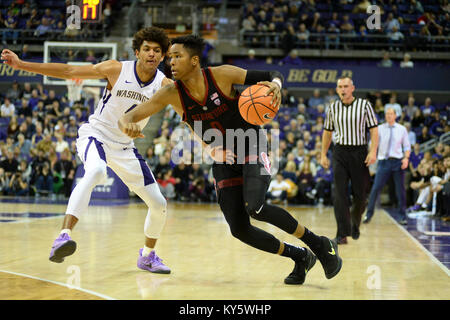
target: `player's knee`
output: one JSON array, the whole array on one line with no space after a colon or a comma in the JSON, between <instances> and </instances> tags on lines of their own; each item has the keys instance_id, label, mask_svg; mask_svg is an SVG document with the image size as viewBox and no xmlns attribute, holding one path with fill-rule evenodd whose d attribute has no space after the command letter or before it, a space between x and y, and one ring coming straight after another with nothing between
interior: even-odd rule
<instances>
[{"instance_id":1,"label":"player's knee","mask_svg":"<svg viewBox=\"0 0 450 320\"><path fill-rule=\"evenodd\" d=\"M85 173L85 178L90 180L91 181L93 186L100 184L102 184L107 178L107 172L106 167L98 166L94 168L93 168Z\"/></svg>"},{"instance_id":2,"label":"player's knee","mask_svg":"<svg viewBox=\"0 0 450 320\"><path fill-rule=\"evenodd\" d=\"M248 215L253 218L257 220L261 220L262 219L262 215L261 213L263 209L264 205L264 203L256 202L246 202L245 204L245 208Z\"/></svg>"},{"instance_id":3,"label":"player's knee","mask_svg":"<svg viewBox=\"0 0 450 320\"><path fill-rule=\"evenodd\" d=\"M230 231L233 237L245 242L245 239L248 234L248 228L247 226L243 226L238 224L228 226L230 227Z\"/></svg>"}]
</instances>

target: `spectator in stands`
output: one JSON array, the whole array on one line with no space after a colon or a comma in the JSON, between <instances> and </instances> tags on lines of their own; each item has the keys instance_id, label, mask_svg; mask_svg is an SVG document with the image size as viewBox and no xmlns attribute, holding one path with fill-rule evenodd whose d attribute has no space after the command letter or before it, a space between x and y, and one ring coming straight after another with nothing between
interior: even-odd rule
<instances>
[{"instance_id":1,"label":"spectator in stands","mask_svg":"<svg viewBox=\"0 0 450 320\"><path fill-rule=\"evenodd\" d=\"M393 63L388 52L384 52L383 57L383 58L378 65L380 67L385 67L389 68L392 67Z\"/></svg>"},{"instance_id":2,"label":"spectator in stands","mask_svg":"<svg viewBox=\"0 0 450 320\"><path fill-rule=\"evenodd\" d=\"M403 68L413 68L414 66L413 60L412 62L411 60L411 56L407 53L405 53L403 59L400 64L400 67Z\"/></svg>"},{"instance_id":3,"label":"spectator in stands","mask_svg":"<svg viewBox=\"0 0 450 320\"><path fill-rule=\"evenodd\" d=\"M256 58L256 53L254 49L249 49L247 53L247 58L246 63L250 64L250 65L258 62L258 60Z\"/></svg>"},{"instance_id":4,"label":"spectator in stands","mask_svg":"<svg viewBox=\"0 0 450 320\"><path fill-rule=\"evenodd\" d=\"M55 144L55 151L58 153L62 153L65 149L69 149L69 145L67 141L65 140L63 135L57 132L55 132L56 141Z\"/></svg>"},{"instance_id":5,"label":"spectator in stands","mask_svg":"<svg viewBox=\"0 0 450 320\"><path fill-rule=\"evenodd\" d=\"M57 174L61 178L63 182L63 186L61 190L65 197L69 197L72 190L72 185L74 180L76 169L75 161L71 159L71 151L67 148L62 151L60 155L60 159L55 162L52 168L52 171L56 177Z\"/></svg>"},{"instance_id":6,"label":"spectator in stands","mask_svg":"<svg viewBox=\"0 0 450 320\"><path fill-rule=\"evenodd\" d=\"M401 105L397 102L397 96L396 94L392 94L390 98L389 103L386 104L384 108L384 112L386 115L386 111L390 108L394 109L394 110L396 114L397 118L401 117L402 113L402 109Z\"/></svg>"},{"instance_id":7,"label":"spectator in stands","mask_svg":"<svg viewBox=\"0 0 450 320\"><path fill-rule=\"evenodd\" d=\"M433 151L432 157L433 159L440 160L444 158L444 144L442 142L438 142L435 146L434 149L434 153Z\"/></svg>"},{"instance_id":8,"label":"spectator in stands","mask_svg":"<svg viewBox=\"0 0 450 320\"><path fill-rule=\"evenodd\" d=\"M47 104L46 107L46 116L49 116L50 118L53 122L61 118L62 114L60 108L60 104L58 100L54 100L51 104Z\"/></svg>"},{"instance_id":9,"label":"spectator in stands","mask_svg":"<svg viewBox=\"0 0 450 320\"><path fill-rule=\"evenodd\" d=\"M56 22L56 20L50 8L46 8L42 17L43 18L47 19L47 20L50 25L54 25Z\"/></svg>"},{"instance_id":10,"label":"spectator in stands","mask_svg":"<svg viewBox=\"0 0 450 320\"><path fill-rule=\"evenodd\" d=\"M2 44L6 45L8 40L11 38L13 39L13 44L16 44L18 39L19 33L16 29L17 29L18 23L18 17L16 13L11 9L9 9L4 19L4 25L6 29L2 33Z\"/></svg>"},{"instance_id":11,"label":"spectator in stands","mask_svg":"<svg viewBox=\"0 0 450 320\"><path fill-rule=\"evenodd\" d=\"M176 197L175 188L176 181L174 177L172 175L172 169L168 169L161 172L159 172L162 178L158 178L157 181L162 194L167 199L173 199Z\"/></svg>"},{"instance_id":12,"label":"spectator in stands","mask_svg":"<svg viewBox=\"0 0 450 320\"><path fill-rule=\"evenodd\" d=\"M69 116L69 121L65 126L65 133L66 131L65 137L70 139L74 139L77 138L78 130L79 128L76 122L76 120L74 116Z\"/></svg>"},{"instance_id":13,"label":"spectator in stands","mask_svg":"<svg viewBox=\"0 0 450 320\"><path fill-rule=\"evenodd\" d=\"M367 8L372 5L371 4L369 0L361 0L360 2L353 7L352 13L362 13L366 14L367 12Z\"/></svg>"},{"instance_id":14,"label":"spectator in stands","mask_svg":"<svg viewBox=\"0 0 450 320\"><path fill-rule=\"evenodd\" d=\"M7 129L7 133L8 137L10 137L14 138L17 133L19 130L19 125L16 116L12 116L10 119Z\"/></svg>"},{"instance_id":15,"label":"spectator in stands","mask_svg":"<svg viewBox=\"0 0 450 320\"><path fill-rule=\"evenodd\" d=\"M44 162L41 170L37 176L35 187L36 189L36 194L37 196L44 195L49 195L53 194L53 175L50 169L50 166L48 162Z\"/></svg>"},{"instance_id":16,"label":"spectator in stands","mask_svg":"<svg viewBox=\"0 0 450 320\"><path fill-rule=\"evenodd\" d=\"M23 133L19 133L17 136L17 141L14 146L19 148L20 150L20 152L19 161L23 159L28 160L28 159L30 156L30 151L32 146L30 140L26 139Z\"/></svg>"},{"instance_id":17,"label":"spectator in stands","mask_svg":"<svg viewBox=\"0 0 450 320\"><path fill-rule=\"evenodd\" d=\"M314 89L313 94L313 95L308 101L308 107L311 108L315 108L320 104L324 104L324 100L320 95L320 90L318 89Z\"/></svg>"},{"instance_id":18,"label":"spectator in stands","mask_svg":"<svg viewBox=\"0 0 450 320\"><path fill-rule=\"evenodd\" d=\"M24 98L22 98L21 101L21 106L17 111L17 116L20 118L32 117L32 111L30 107L29 108L29 103L28 99Z\"/></svg>"},{"instance_id":19,"label":"spectator in stands","mask_svg":"<svg viewBox=\"0 0 450 320\"><path fill-rule=\"evenodd\" d=\"M29 48L28 44L24 44L22 47L22 49L19 55L20 59L25 60L29 60L33 58L33 54L29 51Z\"/></svg>"},{"instance_id":20,"label":"spectator in stands","mask_svg":"<svg viewBox=\"0 0 450 320\"><path fill-rule=\"evenodd\" d=\"M48 19L42 16L41 23L36 29L34 33L34 36L39 38L40 37L47 37L49 32L52 28L50 23Z\"/></svg>"},{"instance_id":21,"label":"spectator in stands","mask_svg":"<svg viewBox=\"0 0 450 320\"><path fill-rule=\"evenodd\" d=\"M289 55L288 55L281 60L280 59L279 65L294 65L298 66L302 65L302 61L299 57L298 55L298 51L295 49L294 49L289 52Z\"/></svg>"},{"instance_id":22,"label":"spectator in stands","mask_svg":"<svg viewBox=\"0 0 450 320\"><path fill-rule=\"evenodd\" d=\"M39 26L41 22L41 18L37 9L38 8L33 8L31 11L30 17L28 19L26 23L26 28L34 30L35 29Z\"/></svg>"},{"instance_id":23,"label":"spectator in stands","mask_svg":"<svg viewBox=\"0 0 450 320\"><path fill-rule=\"evenodd\" d=\"M13 81L10 88L6 91L6 97L12 101L14 102L15 101L21 98L21 90L19 85L17 81Z\"/></svg>"},{"instance_id":24,"label":"spectator in stands","mask_svg":"<svg viewBox=\"0 0 450 320\"><path fill-rule=\"evenodd\" d=\"M305 154L302 162L298 165L299 170L298 179L298 192L297 197L298 203L303 204L312 204L314 197L308 196L308 193L311 192L314 186L314 176L316 175L317 169L309 154Z\"/></svg>"},{"instance_id":25,"label":"spectator in stands","mask_svg":"<svg viewBox=\"0 0 450 320\"><path fill-rule=\"evenodd\" d=\"M159 161L158 157L154 154L154 148L155 147L151 146L147 148L145 155L145 159L148 164L153 172L156 172L156 169L158 165Z\"/></svg>"},{"instance_id":26,"label":"spectator in stands","mask_svg":"<svg viewBox=\"0 0 450 320\"><path fill-rule=\"evenodd\" d=\"M421 126L422 127L425 120L425 116L424 118L422 111L418 108L415 112L415 113L411 121L411 123L413 130L418 129L420 130ZM420 132L419 130L418 132ZM417 132L416 133L417 135Z\"/></svg>"},{"instance_id":27,"label":"spectator in stands","mask_svg":"<svg viewBox=\"0 0 450 320\"><path fill-rule=\"evenodd\" d=\"M14 173L17 172L19 164L18 160L14 158L14 155L12 150L7 148L6 153L6 158L2 161L0 163L0 167L4 168L5 174L8 178L11 178Z\"/></svg>"},{"instance_id":28,"label":"spectator in stands","mask_svg":"<svg viewBox=\"0 0 450 320\"><path fill-rule=\"evenodd\" d=\"M340 30L336 24L334 23L330 23L327 29L327 34L331 34L325 37L325 46L326 50L330 49L333 47L335 49L339 49L340 40L339 33L340 35Z\"/></svg>"},{"instance_id":29,"label":"spectator in stands","mask_svg":"<svg viewBox=\"0 0 450 320\"><path fill-rule=\"evenodd\" d=\"M31 140L31 144L33 148L35 148L38 142L42 140L44 136L43 133L43 128L41 122L37 122L36 125L36 130L35 135L34 133Z\"/></svg>"},{"instance_id":30,"label":"spectator in stands","mask_svg":"<svg viewBox=\"0 0 450 320\"><path fill-rule=\"evenodd\" d=\"M357 33L358 39L357 41L361 43L369 43L370 39L368 37L368 33L365 25L360 25Z\"/></svg>"},{"instance_id":31,"label":"spectator in stands","mask_svg":"<svg viewBox=\"0 0 450 320\"><path fill-rule=\"evenodd\" d=\"M427 126L423 126L421 130L421 134L418 136L417 137L417 142L420 144L424 143L434 138L429 134L429 130Z\"/></svg>"},{"instance_id":32,"label":"spectator in stands","mask_svg":"<svg viewBox=\"0 0 450 320\"><path fill-rule=\"evenodd\" d=\"M86 62L89 62L95 64L97 63L97 58L96 58L93 50L87 50L87 55L85 59Z\"/></svg>"},{"instance_id":33,"label":"spectator in stands","mask_svg":"<svg viewBox=\"0 0 450 320\"><path fill-rule=\"evenodd\" d=\"M343 20L341 24L340 23L340 28L341 34L354 35L355 33L355 29L353 21L352 22L348 14L346 14L342 16ZM343 38L347 40L345 41L348 42L352 39L347 38Z\"/></svg>"},{"instance_id":34,"label":"spectator in stands","mask_svg":"<svg viewBox=\"0 0 450 320\"><path fill-rule=\"evenodd\" d=\"M414 146L416 144L416 140L417 140L415 132L411 130L411 123L409 122L405 122L404 125L408 132L408 138L411 145Z\"/></svg>"},{"instance_id":35,"label":"spectator in stands","mask_svg":"<svg viewBox=\"0 0 450 320\"><path fill-rule=\"evenodd\" d=\"M29 82L25 82L23 86L22 93L21 91L22 98L26 98L28 101L32 96L32 88L30 83Z\"/></svg>"},{"instance_id":36,"label":"spectator in stands","mask_svg":"<svg viewBox=\"0 0 450 320\"><path fill-rule=\"evenodd\" d=\"M310 33L305 24L303 23L302 22L299 26L299 30L297 33L297 42L301 48L302 47L308 48L309 44L309 39Z\"/></svg>"},{"instance_id":37,"label":"spectator in stands","mask_svg":"<svg viewBox=\"0 0 450 320\"><path fill-rule=\"evenodd\" d=\"M399 45L403 43L404 37L403 33L401 32L397 26L393 26L391 30L388 33L389 50L394 50L399 51L400 49Z\"/></svg>"},{"instance_id":38,"label":"spectator in stands","mask_svg":"<svg viewBox=\"0 0 450 320\"><path fill-rule=\"evenodd\" d=\"M424 105L421 106L420 109L421 110L423 115L426 116L430 115L435 111L435 107L431 104L432 102L432 101L430 97L426 97L424 104Z\"/></svg>"},{"instance_id":39,"label":"spectator in stands","mask_svg":"<svg viewBox=\"0 0 450 320\"><path fill-rule=\"evenodd\" d=\"M326 105L330 105L330 104L338 99L340 99L339 98L334 89L330 88L331 89L328 89L327 93L324 97L324 104Z\"/></svg>"},{"instance_id":40,"label":"spectator in stands","mask_svg":"<svg viewBox=\"0 0 450 320\"><path fill-rule=\"evenodd\" d=\"M0 195L7 195L8 190L9 186L9 177L5 174L5 170L0 165Z\"/></svg>"},{"instance_id":41,"label":"spectator in stands","mask_svg":"<svg viewBox=\"0 0 450 320\"><path fill-rule=\"evenodd\" d=\"M423 6L419 0L410 0L409 6L408 9L408 14L423 14L424 12Z\"/></svg>"},{"instance_id":42,"label":"spectator in stands","mask_svg":"<svg viewBox=\"0 0 450 320\"><path fill-rule=\"evenodd\" d=\"M398 30L400 30L401 25L400 25L399 21L395 18L393 13L391 11L388 15L383 27L383 28L387 34L391 33L394 29L395 28Z\"/></svg>"},{"instance_id":43,"label":"spectator in stands","mask_svg":"<svg viewBox=\"0 0 450 320\"><path fill-rule=\"evenodd\" d=\"M1 117L11 117L15 116L15 113L16 109L14 105L10 100L9 98L5 98L3 103L0 108L0 113Z\"/></svg>"},{"instance_id":44,"label":"spectator in stands","mask_svg":"<svg viewBox=\"0 0 450 320\"><path fill-rule=\"evenodd\" d=\"M443 133L445 133L446 120L443 116L442 118L441 115L438 110L433 113L433 118L429 125L430 133L432 135L436 137L440 137Z\"/></svg>"},{"instance_id":45,"label":"spectator in stands","mask_svg":"<svg viewBox=\"0 0 450 320\"><path fill-rule=\"evenodd\" d=\"M409 121L411 121L413 118L415 113L418 108L415 104L415 99L413 96L409 96L411 97L408 97L408 104L403 107L403 111L404 111Z\"/></svg>"},{"instance_id":46,"label":"spectator in stands","mask_svg":"<svg viewBox=\"0 0 450 320\"><path fill-rule=\"evenodd\" d=\"M166 128L162 130L161 135L153 140L153 143L155 147L155 154L159 156L164 153L164 151L168 149L169 147L170 139L169 134L170 136L170 132L169 128Z\"/></svg>"},{"instance_id":47,"label":"spectator in stands","mask_svg":"<svg viewBox=\"0 0 450 320\"><path fill-rule=\"evenodd\" d=\"M305 149L309 152L315 149L315 141L312 137L310 131L304 131L303 134L303 142Z\"/></svg>"},{"instance_id":48,"label":"spectator in stands","mask_svg":"<svg viewBox=\"0 0 450 320\"><path fill-rule=\"evenodd\" d=\"M182 200L183 201L188 200L189 185L189 181L193 181L193 173L192 166L184 164L186 163L182 159L175 167L173 171L173 176L176 181L175 187L178 200Z\"/></svg>"},{"instance_id":49,"label":"spectator in stands","mask_svg":"<svg viewBox=\"0 0 450 320\"><path fill-rule=\"evenodd\" d=\"M18 171L12 175L10 179L9 186L7 190L7 194L9 195L20 196L25 196L29 194L29 185L27 181L23 178L22 172Z\"/></svg>"},{"instance_id":50,"label":"spectator in stands","mask_svg":"<svg viewBox=\"0 0 450 320\"><path fill-rule=\"evenodd\" d=\"M283 202L285 205L287 202L287 192L290 186L289 185L284 179L282 174L278 172L275 179L272 179L270 183L266 194L266 199L267 197L269 203L279 203Z\"/></svg>"},{"instance_id":51,"label":"spectator in stands","mask_svg":"<svg viewBox=\"0 0 450 320\"><path fill-rule=\"evenodd\" d=\"M38 104L38 103L41 99L41 97L39 95L39 91L37 89L33 89L31 93L31 97L29 99L29 105L33 110ZM42 100L42 104L44 107L44 104Z\"/></svg>"},{"instance_id":52,"label":"spectator in stands","mask_svg":"<svg viewBox=\"0 0 450 320\"><path fill-rule=\"evenodd\" d=\"M319 168L314 176L313 183L314 181L314 186L309 195L312 195L314 202L317 198L319 204L332 204L332 188L333 174L330 168L326 169L321 166L317 168ZM319 155L321 153L316 153Z\"/></svg>"},{"instance_id":53,"label":"spectator in stands","mask_svg":"<svg viewBox=\"0 0 450 320\"><path fill-rule=\"evenodd\" d=\"M283 52L286 57L295 47L295 45L297 37L296 32L292 24L288 22L287 24L286 22L286 27L283 31L281 35L281 40Z\"/></svg>"}]
</instances>

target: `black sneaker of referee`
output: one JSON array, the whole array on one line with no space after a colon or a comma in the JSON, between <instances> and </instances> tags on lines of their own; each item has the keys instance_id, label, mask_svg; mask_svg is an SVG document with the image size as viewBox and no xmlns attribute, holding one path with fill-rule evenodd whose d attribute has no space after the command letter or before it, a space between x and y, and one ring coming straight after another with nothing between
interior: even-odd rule
<instances>
[{"instance_id":1,"label":"black sneaker of referee","mask_svg":"<svg viewBox=\"0 0 450 320\"><path fill-rule=\"evenodd\" d=\"M338 246L335 242L331 240L326 237L322 236L322 246L318 252L314 252L321 263L325 273L326 279L330 279L337 275L341 269L342 265L342 260L338 254Z\"/></svg>"},{"instance_id":2,"label":"black sneaker of referee","mask_svg":"<svg viewBox=\"0 0 450 320\"><path fill-rule=\"evenodd\" d=\"M309 270L311 270L313 266L314 266L316 261L316 257L310 250L305 248L306 250L306 256L302 259L298 261L295 261L295 265L293 270L285 280L284 279L285 284L290 284L294 285L299 284L303 284L305 280L307 274Z\"/></svg>"}]
</instances>

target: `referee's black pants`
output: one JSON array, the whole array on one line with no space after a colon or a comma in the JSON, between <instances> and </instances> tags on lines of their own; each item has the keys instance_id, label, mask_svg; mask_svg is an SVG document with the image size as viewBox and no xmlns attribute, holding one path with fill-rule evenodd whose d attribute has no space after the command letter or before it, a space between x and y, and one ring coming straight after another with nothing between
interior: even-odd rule
<instances>
[{"instance_id":1,"label":"referee's black pants","mask_svg":"<svg viewBox=\"0 0 450 320\"><path fill-rule=\"evenodd\" d=\"M336 145L333 150L332 161L333 176L335 189L334 196L334 211L337 224L337 237L345 237L351 235L351 225L360 226L361 218L366 206L370 179L369 169L364 162L368 153L366 145L362 146L350 146ZM349 182L351 182L351 187L353 198L352 208L350 210Z\"/></svg>"}]
</instances>

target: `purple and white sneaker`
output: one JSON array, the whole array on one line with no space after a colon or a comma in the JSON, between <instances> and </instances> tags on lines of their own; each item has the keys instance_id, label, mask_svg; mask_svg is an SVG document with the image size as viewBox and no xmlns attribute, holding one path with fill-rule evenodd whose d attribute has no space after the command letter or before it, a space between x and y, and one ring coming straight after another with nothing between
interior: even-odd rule
<instances>
[{"instance_id":1,"label":"purple and white sneaker","mask_svg":"<svg viewBox=\"0 0 450 320\"><path fill-rule=\"evenodd\" d=\"M54 241L51 251L50 255L49 260L53 262L59 263L63 262L65 257L71 255L75 252L76 248L76 242L72 240L70 236L68 234L64 233L60 234L58 238Z\"/></svg>"},{"instance_id":2,"label":"purple and white sneaker","mask_svg":"<svg viewBox=\"0 0 450 320\"><path fill-rule=\"evenodd\" d=\"M172 271L167 266L163 264L161 259L157 256L154 250L152 250L148 256L142 256L142 252L143 250L142 247L139 251L139 257L137 261L137 264L138 268L154 273L168 274Z\"/></svg>"},{"instance_id":3,"label":"purple and white sneaker","mask_svg":"<svg viewBox=\"0 0 450 320\"><path fill-rule=\"evenodd\" d=\"M407 213L411 213L415 212L420 211L421 207L419 204L415 204L415 205L411 207L406 210Z\"/></svg>"}]
</instances>

